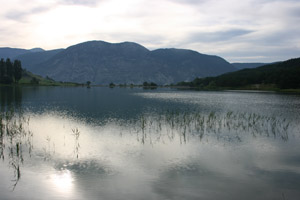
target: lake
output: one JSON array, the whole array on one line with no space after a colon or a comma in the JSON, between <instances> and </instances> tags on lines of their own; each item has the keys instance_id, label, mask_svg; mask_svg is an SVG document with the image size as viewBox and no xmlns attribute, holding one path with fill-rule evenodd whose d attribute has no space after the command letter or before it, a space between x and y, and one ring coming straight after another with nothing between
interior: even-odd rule
<instances>
[{"instance_id":1,"label":"lake","mask_svg":"<svg viewBox=\"0 0 300 200\"><path fill-rule=\"evenodd\" d=\"M61 199L113 200L168 199L281 199L299 199L300 193L300 95L282 94L267 92L227 91L187 91L171 89L116 88L94 87L90 88L78 87L2 87L0 89L1 114L0 119L0 200L17 199L21 200L48 199L54 200Z\"/></svg>"}]
</instances>

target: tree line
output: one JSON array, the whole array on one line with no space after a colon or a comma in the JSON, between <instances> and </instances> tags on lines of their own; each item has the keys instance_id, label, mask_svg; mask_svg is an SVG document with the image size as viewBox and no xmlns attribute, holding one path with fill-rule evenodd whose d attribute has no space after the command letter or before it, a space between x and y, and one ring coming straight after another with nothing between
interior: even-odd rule
<instances>
[{"instance_id":1,"label":"tree line","mask_svg":"<svg viewBox=\"0 0 300 200\"><path fill-rule=\"evenodd\" d=\"M183 86L194 87L206 89L227 88L240 88L251 85L256 85L271 84L275 85L278 89L295 89L300 88L300 58L295 58L297 59L292 59L282 62L267 65L252 69L245 69L234 72L228 73L215 77L197 78L190 82L181 82L176 85Z\"/></svg>"},{"instance_id":2,"label":"tree line","mask_svg":"<svg viewBox=\"0 0 300 200\"><path fill-rule=\"evenodd\" d=\"M22 70L21 60L15 60L12 62L8 57L5 61L3 58L0 61L0 83L4 84L8 84L17 83L22 77L23 68Z\"/></svg>"}]
</instances>

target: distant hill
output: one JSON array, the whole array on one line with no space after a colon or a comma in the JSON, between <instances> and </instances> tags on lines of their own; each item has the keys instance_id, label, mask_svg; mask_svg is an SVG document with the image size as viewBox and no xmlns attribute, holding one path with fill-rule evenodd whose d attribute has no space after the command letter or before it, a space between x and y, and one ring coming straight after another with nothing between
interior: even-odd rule
<instances>
[{"instance_id":1,"label":"distant hill","mask_svg":"<svg viewBox=\"0 0 300 200\"><path fill-rule=\"evenodd\" d=\"M62 51L64 49L55 49L57 50L41 51L27 52L24 54L19 55L13 58L20 60L22 63L23 68L24 68L30 71L35 71L34 68L36 67L38 68L40 63L44 62L51 58L55 55Z\"/></svg>"},{"instance_id":2,"label":"distant hill","mask_svg":"<svg viewBox=\"0 0 300 200\"><path fill-rule=\"evenodd\" d=\"M182 80L190 81L197 77L213 76L236 70L233 66L221 57L202 54L195 51L180 49L160 49L152 51L136 43L129 42L117 43L111 43L100 41L90 41L68 47L67 49L56 50L51 52L47 51L33 54L24 54L16 57L22 61L24 67L28 70L43 76L48 76L56 80L60 81L83 82L90 81L94 84L127 83L141 84L145 81L163 84L175 83Z\"/></svg>"},{"instance_id":3,"label":"distant hill","mask_svg":"<svg viewBox=\"0 0 300 200\"><path fill-rule=\"evenodd\" d=\"M245 87L253 85L259 88L260 86L265 85L274 85L270 87L282 89L300 89L300 58L295 58L283 62L279 62L272 64L262 66L257 68L251 69L245 69L234 72L224 74L216 77L198 78L191 82L182 82L177 85L183 85L195 87L213 87L238 88Z\"/></svg>"},{"instance_id":4,"label":"distant hill","mask_svg":"<svg viewBox=\"0 0 300 200\"><path fill-rule=\"evenodd\" d=\"M272 63L231 63L236 69L240 69L251 68L255 68L265 65L270 64Z\"/></svg>"},{"instance_id":5,"label":"distant hill","mask_svg":"<svg viewBox=\"0 0 300 200\"><path fill-rule=\"evenodd\" d=\"M16 48L2 47L4 48L0 48L0 58L5 58L3 59L10 58L11 58L11 59L16 57L17 56L27 53L30 53L30 50Z\"/></svg>"},{"instance_id":6,"label":"distant hill","mask_svg":"<svg viewBox=\"0 0 300 200\"><path fill-rule=\"evenodd\" d=\"M35 52L41 52L46 51L44 49L40 48L32 48L34 49L30 49L29 51L34 53Z\"/></svg>"},{"instance_id":7,"label":"distant hill","mask_svg":"<svg viewBox=\"0 0 300 200\"><path fill-rule=\"evenodd\" d=\"M33 53L40 52L44 52L45 50L41 48L35 48L27 50L28 49L14 48L7 47L4 47L0 48L0 57L5 59L7 58L14 59L19 56L21 55Z\"/></svg>"}]
</instances>

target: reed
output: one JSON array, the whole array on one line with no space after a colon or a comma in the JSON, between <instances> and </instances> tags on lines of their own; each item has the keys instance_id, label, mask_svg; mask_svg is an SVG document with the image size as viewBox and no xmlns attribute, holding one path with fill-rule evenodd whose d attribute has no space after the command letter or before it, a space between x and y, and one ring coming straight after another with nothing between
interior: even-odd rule
<instances>
[{"instance_id":1,"label":"reed","mask_svg":"<svg viewBox=\"0 0 300 200\"><path fill-rule=\"evenodd\" d=\"M164 113L160 113L156 115L151 114L147 115L142 115L140 118L140 123L130 125L133 126L140 124L140 128L135 128L138 140L143 144L145 144L147 139L146 135L151 135L151 144L153 137L157 138L153 141L163 141L166 137L169 141L173 141L178 135L180 143L186 143L192 138L198 137L202 141L204 137L216 137L218 141L221 139L231 141L241 142L250 134L253 138L262 137L269 137L280 138L285 141L288 141L290 123L287 119L273 116L266 116L255 113L235 113L231 111L224 113L211 112L206 114L204 113L193 111L188 112L172 111L167 111Z\"/></svg>"},{"instance_id":2,"label":"reed","mask_svg":"<svg viewBox=\"0 0 300 200\"><path fill-rule=\"evenodd\" d=\"M74 148L74 153L77 159L79 158L79 152L80 146L79 142L80 130L79 132L78 128L74 128L76 129L72 129L72 135L73 135L75 139Z\"/></svg>"},{"instance_id":3,"label":"reed","mask_svg":"<svg viewBox=\"0 0 300 200\"><path fill-rule=\"evenodd\" d=\"M27 119L19 113L17 115L14 109L10 108L10 109L2 111L0 114L0 157L3 161L7 158L10 167L13 171L13 177L12 182L13 180L12 190L14 190L18 183L21 177L21 168L23 164L24 160L24 149L28 148L29 155L31 155L32 149L32 143L31 143L33 135L25 126L25 124L29 125L29 119Z\"/></svg>"}]
</instances>

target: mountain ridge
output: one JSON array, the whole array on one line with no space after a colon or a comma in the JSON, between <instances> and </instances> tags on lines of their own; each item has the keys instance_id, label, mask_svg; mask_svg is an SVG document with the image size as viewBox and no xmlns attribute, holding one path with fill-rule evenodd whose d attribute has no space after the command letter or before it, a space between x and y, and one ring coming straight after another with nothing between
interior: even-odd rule
<instances>
[{"instance_id":1,"label":"mountain ridge","mask_svg":"<svg viewBox=\"0 0 300 200\"><path fill-rule=\"evenodd\" d=\"M60 81L83 82L90 81L95 84L107 84L111 82L118 83L130 83L139 84L145 81L151 82L155 82L159 84L169 84L184 80L192 80L196 77L203 77L217 75L236 70L231 64L221 57L210 55L202 54L196 51L185 49L168 48L152 50L152 51L137 43L131 42L111 43L103 41L98 41L94 40L72 45L65 49L57 50L52 50L52 54L46 51L18 55L17 58L24 62L23 66L28 70L43 76L48 76L56 80ZM31 60L35 62L27 62Z\"/></svg>"}]
</instances>

